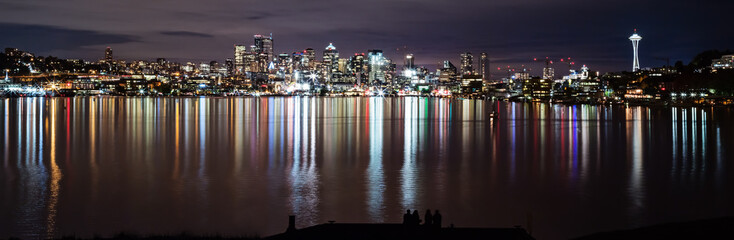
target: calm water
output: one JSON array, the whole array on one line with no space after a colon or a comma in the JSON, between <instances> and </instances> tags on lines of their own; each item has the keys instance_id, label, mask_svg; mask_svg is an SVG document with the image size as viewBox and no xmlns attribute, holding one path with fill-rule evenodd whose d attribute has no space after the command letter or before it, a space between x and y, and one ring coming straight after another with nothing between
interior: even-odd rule
<instances>
[{"instance_id":1,"label":"calm water","mask_svg":"<svg viewBox=\"0 0 734 240\"><path fill-rule=\"evenodd\" d=\"M288 215L296 214L299 228L332 220L339 222L401 222L405 208L441 209L445 225L491 227L527 226L529 214L532 218L532 234L541 239L561 239L602 231L676 221L734 215L734 110L713 108L669 108L573 106L417 98L136 98L94 97L90 98L44 98L0 99L0 237L40 238L73 234L78 236L109 235L122 231L144 234L159 233L219 233L227 235L269 235L285 231ZM483 113L495 108L500 117L490 121Z\"/></svg>"}]
</instances>

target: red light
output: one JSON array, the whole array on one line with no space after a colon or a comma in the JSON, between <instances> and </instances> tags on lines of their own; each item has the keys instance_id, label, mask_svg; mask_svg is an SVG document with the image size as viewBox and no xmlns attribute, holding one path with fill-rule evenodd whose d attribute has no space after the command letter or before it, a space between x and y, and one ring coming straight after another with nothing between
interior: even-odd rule
<instances>
[{"instance_id":1,"label":"red light","mask_svg":"<svg viewBox=\"0 0 734 240\"><path fill-rule=\"evenodd\" d=\"M537 61L537 58L534 58L534 61Z\"/></svg>"},{"instance_id":2,"label":"red light","mask_svg":"<svg viewBox=\"0 0 734 240\"><path fill-rule=\"evenodd\" d=\"M565 59L561 59L559 60L563 62L564 60Z\"/></svg>"},{"instance_id":3,"label":"red light","mask_svg":"<svg viewBox=\"0 0 734 240\"><path fill-rule=\"evenodd\" d=\"M663 91L665 91L667 89L663 87L663 88L660 89Z\"/></svg>"}]
</instances>

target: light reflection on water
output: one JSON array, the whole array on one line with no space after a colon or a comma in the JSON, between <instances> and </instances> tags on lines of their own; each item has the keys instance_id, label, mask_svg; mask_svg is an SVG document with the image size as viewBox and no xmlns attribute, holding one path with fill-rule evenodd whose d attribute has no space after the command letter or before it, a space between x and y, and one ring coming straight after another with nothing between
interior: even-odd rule
<instances>
[{"instance_id":1,"label":"light reflection on water","mask_svg":"<svg viewBox=\"0 0 734 240\"><path fill-rule=\"evenodd\" d=\"M724 147L733 145L732 110L720 108L659 108L608 106L574 106L418 98L136 98L94 97L90 98L29 98L0 100L3 160L0 181L0 237L40 238L70 234L87 236L128 231L140 233L174 233L178 232L269 235L285 230L287 215L298 214L297 225L302 227L334 220L341 222L400 222L405 209L440 209L447 224L502 227L525 224L525 214L532 213L534 236L546 239L568 238L594 232L666 222L733 214L731 153ZM488 119L488 111L496 111L498 118Z\"/></svg>"}]
</instances>

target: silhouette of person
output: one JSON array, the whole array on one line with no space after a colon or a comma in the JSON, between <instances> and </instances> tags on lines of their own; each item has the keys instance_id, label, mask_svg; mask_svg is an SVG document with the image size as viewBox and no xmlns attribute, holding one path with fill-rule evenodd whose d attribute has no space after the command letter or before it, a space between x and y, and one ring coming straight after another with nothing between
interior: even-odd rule
<instances>
[{"instance_id":1,"label":"silhouette of person","mask_svg":"<svg viewBox=\"0 0 734 240\"><path fill-rule=\"evenodd\" d=\"M417 211L418 210L414 210L412 214L412 225L419 225L421 221L419 214Z\"/></svg>"},{"instance_id":2,"label":"silhouette of person","mask_svg":"<svg viewBox=\"0 0 734 240\"><path fill-rule=\"evenodd\" d=\"M431 214L430 209L427 209L425 214L424 217L425 220L424 225L427 226L431 226L433 223L433 219Z\"/></svg>"},{"instance_id":3,"label":"silhouette of person","mask_svg":"<svg viewBox=\"0 0 734 240\"><path fill-rule=\"evenodd\" d=\"M403 216L403 224L406 225L410 225L412 221L411 222L412 217L409 208L406 213Z\"/></svg>"},{"instance_id":4,"label":"silhouette of person","mask_svg":"<svg viewBox=\"0 0 734 240\"><path fill-rule=\"evenodd\" d=\"M435 210L435 212L432 217L434 227L441 228L441 223L442 217L438 210Z\"/></svg>"}]
</instances>

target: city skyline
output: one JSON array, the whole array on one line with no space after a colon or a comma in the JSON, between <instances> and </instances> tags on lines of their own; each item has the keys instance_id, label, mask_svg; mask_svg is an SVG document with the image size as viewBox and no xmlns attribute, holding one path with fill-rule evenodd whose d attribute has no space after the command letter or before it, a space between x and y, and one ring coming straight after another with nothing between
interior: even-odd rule
<instances>
[{"instance_id":1,"label":"city skyline","mask_svg":"<svg viewBox=\"0 0 734 240\"><path fill-rule=\"evenodd\" d=\"M725 30L726 23L713 21L725 2L707 2L688 8L684 1L670 2L655 1L636 4L636 9L620 4L598 3L594 11L582 11L586 6L575 0L551 3L528 0L517 3L499 1L491 3L468 1L457 4L435 1L418 4L408 1L377 3L373 6L354 6L339 2L325 1L309 5L300 3L249 3L245 5L232 1L219 4L154 2L143 5L111 3L79 4L25 2L21 3L0 2L8 12L0 17L0 24L9 36L0 40L4 47L14 47L45 55L92 60L102 59L100 49L110 46L116 50L116 58L129 60L165 58L181 62L223 61L230 58L233 44L248 43L254 33L272 33L276 43L274 54L291 52L308 48L321 49L329 43L337 45L343 55L381 48L389 59L401 59L407 54L413 54L418 58L416 65L432 66L445 59L457 63L461 52L487 52L491 62L503 65L520 65L535 57L570 57L604 72L628 69L631 56L626 38L633 29L639 29L648 44L640 50L641 68L659 66L666 63L654 58L688 61L697 53L709 49L726 49L734 34ZM115 9L101 14L100 9ZM515 17L514 12L528 13ZM37 18L22 18L30 14ZM523 19L514 22L503 19ZM379 6L380 11L369 11ZM473 24L462 24L470 19Z\"/></svg>"}]
</instances>

